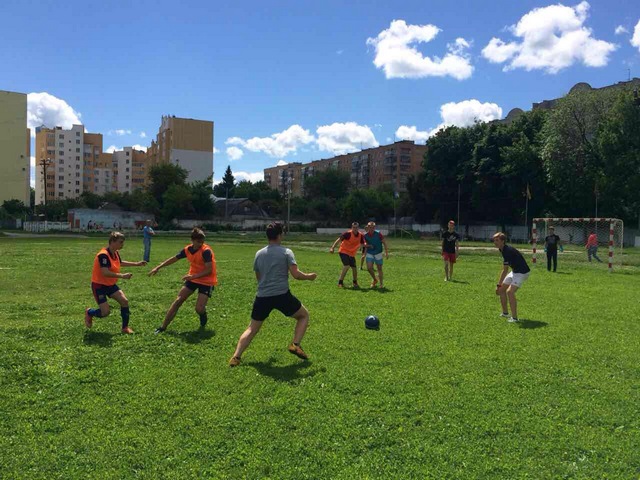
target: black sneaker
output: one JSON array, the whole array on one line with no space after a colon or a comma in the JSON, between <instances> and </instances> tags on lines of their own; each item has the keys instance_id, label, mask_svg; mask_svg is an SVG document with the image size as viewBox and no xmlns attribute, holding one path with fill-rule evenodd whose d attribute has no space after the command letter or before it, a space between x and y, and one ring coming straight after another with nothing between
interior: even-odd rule
<instances>
[{"instance_id":1,"label":"black sneaker","mask_svg":"<svg viewBox=\"0 0 640 480\"><path fill-rule=\"evenodd\" d=\"M207 324L207 320L200 320L200 328L205 328L206 324Z\"/></svg>"},{"instance_id":2,"label":"black sneaker","mask_svg":"<svg viewBox=\"0 0 640 480\"><path fill-rule=\"evenodd\" d=\"M166 328L160 327L158 327L154 332L154 334L158 334L162 333L166 331Z\"/></svg>"}]
</instances>

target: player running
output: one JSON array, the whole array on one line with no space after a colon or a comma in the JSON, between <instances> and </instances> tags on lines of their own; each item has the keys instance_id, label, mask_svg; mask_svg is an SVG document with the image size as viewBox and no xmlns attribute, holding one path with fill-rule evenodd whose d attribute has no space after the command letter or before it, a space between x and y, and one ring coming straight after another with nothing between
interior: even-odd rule
<instances>
[{"instance_id":1,"label":"player running","mask_svg":"<svg viewBox=\"0 0 640 480\"><path fill-rule=\"evenodd\" d=\"M496 289L496 295L500 296L502 311L501 317L508 318L508 322L518 322L517 305L516 292L528 278L530 273L530 269L523 256L517 249L506 244L506 237L504 233L499 232L493 235L493 243L500 251L503 257L503 268ZM509 316L508 309L508 303L511 309L511 316Z\"/></svg>"},{"instance_id":2,"label":"player running","mask_svg":"<svg viewBox=\"0 0 640 480\"><path fill-rule=\"evenodd\" d=\"M149 272L149 276L153 276L162 268L172 264L183 258L187 258L190 264L189 273L181 278L185 283L167 312L162 325L155 330L156 334L164 332L176 315L182 304L197 290L198 294L194 311L199 315L201 328L205 327L208 321L206 307L213 290L217 283L217 274L214 253L211 247L205 243L205 234L200 228L194 228L191 233L192 244L186 246L176 255L164 261Z\"/></svg>"},{"instance_id":3,"label":"player running","mask_svg":"<svg viewBox=\"0 0 640 480\"><path fill-rule=\"evenodd\" d=\"M99 308L87 308L85 312L85 326L90 329L93 324L93 318L106 318L110 313L110 308L107 297L111 298L117 301L121 308L122 328L122 333L127 334L135 333L129 326L130 313L128 300L124 293L117 285L118 278L127 279L132 278L132 273L120 273L120 266L145 266L147 261L131 262L125 261L121 259L119 252L124 246L125 237L123 233L115 231L110 234L107 247L102 249L96 254L93 264L91 284L93 294Z\"/></svg>"},{"instance_id":4,"label":"player running","mask_svg":"<svg viewBox=\"0 0 640 480\"><path fill-rule=\"evenodd\" d=\"M363 234L358 230L359 224L354 221L351 226L351 229L345 232L338 237L330 249L330 253L334 253L336 244L340 241L339 253L343 266L339 279L338 284L340 288L344 287L344 279L350 267L353 275L353 288L359 288L357 280L357 272L355 256L359 248L365 245Z\"/></svg>"},{"instance_id":5,"label":"player running","mask_svg":"<svg viewBox=\"0 0 640 480\"><path fill-rule=\"evenodd\" d=\"M385 238L381 232L375 229L376 223L371 221L367 223L364 239L365 243L367 268L372 278L371 288L375 288L379 280L379 285L382 290L384 288L383 269L383 256L382 252L384 246L384 252L387 259L389 258L389 249ZM378 277L377 279L373 268L374 262L376 265L378 273Z\"/></svg>"},{"instance_id":6,"label":"player running","mask_svg":"<svg viewBox=\"0 0 640 480\"><path fill-rule=\"evenodd\" d=\"M455 222L451 219L448 223L448 229L442 233L442 257L444 261L445 282L452 280L453 270L453 266L456 262L458 256L460 235L455 230Z\"/></svg>"}]
</instances>

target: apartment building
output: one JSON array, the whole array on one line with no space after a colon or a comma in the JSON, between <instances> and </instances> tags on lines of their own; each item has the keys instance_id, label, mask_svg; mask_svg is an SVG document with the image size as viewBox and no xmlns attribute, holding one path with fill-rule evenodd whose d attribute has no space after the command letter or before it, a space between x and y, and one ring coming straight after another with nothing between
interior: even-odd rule
<instances>
[{"instance_id":1,"label":"apartment building","mask_svg":"<svg viewBox=\"0 0 640 480\"><path fill-rule=\"evenodd\" d=\"M297 162L281 166L271 167L264 170L264 180L272 188L277 189L284 194L290 188L293 196L301 196L304 192L304 183L305 179L319 172L330 168L334 168L349 174L353 188L373 188L383 185L391 185L395 192L405 192L408 178L422 170L422 161L427 150L427 145L416 145L414 141L404 140L391 144L368 149L327 159L318 160L305 164Z\"/></svg>"},{"instance_id":2,"label":"apartment building","mask_svg":"<svg viewBox=\"0 0 640 480\"><path fill-rule=\"evenodd\" d=\"M188 171L187 182L191 182L205 180L213 175L213 146L214 122L210 121L189 119L172 116L163 116L157 136L147 151L148 166L152 166L169 163L180 166Z\"/></svg>"},{"instance_id":3,"label":"apartment building","mask_svg":"<svg viewBox=\"0 0 640 480\"><path fill-rule=\"evenodd\" d=\"M0 90L0 173L0 205L7 200L19 200L29 207L30 203L30 131L27 127L27 94Z\"/></svg>"}]
</instances>

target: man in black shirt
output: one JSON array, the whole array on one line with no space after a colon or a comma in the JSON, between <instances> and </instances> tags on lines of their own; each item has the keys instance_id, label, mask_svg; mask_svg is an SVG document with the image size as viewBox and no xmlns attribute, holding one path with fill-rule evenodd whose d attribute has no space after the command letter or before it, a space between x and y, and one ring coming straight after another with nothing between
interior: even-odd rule
<instances>
[{"instance_id":1,"label":"man in black shirt","mask_svg":"<svg viewBox=\"0 0 640 480\"><path fill-rule=\"evenodd\" d=\"M453 272L453 266L456 262L458 254L460 235L455 230L455 222L451 219L448 223L448 230L442 233L442 257L444 261L445 278L445 282L451 280Z\"/></svg>"},{"instance_id":2,"label":"man in black shirt","mask_svg":"<svg viewBox=\"0 0 640 480\"><path fill-rule=\"evenodd\" d=\"M551 265L553 261L553 272L556 272L557 266L557 259L558 247L561 246L561 241L559 236L555 234L554 226L550 226L549 229L549 235L545 237L545 250L547 257L547 270L551 272Z\"/></svg>"},{"instance_id":3,"label":"man in black shirt","mask_svg":"<svg viewBox=\"0 0 640 480\"><path fill-rule=\"evenodd\" d=\"M494 244L501 252L503 259L503 268L496 289L496 295L500 296L502 311L501 317L507 317L509 322L518 322L516 292L528 278L530 273L530 269L521 253L516 249L506 244L506 237L504 233L498 232L493 237ZM511 309L511 316L509 316L508 309L509 305Z\"/></svg>"}]
</instances>

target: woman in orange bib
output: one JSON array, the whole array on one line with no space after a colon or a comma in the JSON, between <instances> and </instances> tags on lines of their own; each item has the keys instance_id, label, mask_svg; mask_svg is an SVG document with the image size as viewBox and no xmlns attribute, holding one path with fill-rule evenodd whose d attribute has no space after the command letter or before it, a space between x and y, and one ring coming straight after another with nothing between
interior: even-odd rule
<instances>
[{"instance_id":1,"label":"woman in orange bib","mask_svg":"<svg viewBox=\"0 0 640 480\"><path fill-rule=\"evenodd\" d=\"M109 315L110 309L107 297L115 300L121 305L122 332L129 335L134 331L128 326L130 314L128 300L117 284L118 279L128 279L132 278L132 273L120 273L120 266L145 266L147 261L131 262L122 260L118 251L123 248L125 237L123 233L114 231L110 234L108 247L102 249L95 255L92 273L92 289L94 297L100 308L92 309L88 307L85 311L85 326L90 329L93 324L93 318L103 318Z\"/></svg>"},{"instance_id":2,"label":"woman in orange bib","mask_svg":"<svg viewBox=\"0 0 640 480\"><path fill-rule=\"evenodd\" d=\"M155 333L163 333L174 318L182 304L198 289L198 294L195 309L200 318L200 325L203 329L208 321L207 316L206 305L217 282L217 274L214 253L210 246L204 243L206 234L200 229L195 227L191 233L192 244L186 246L175 256L169 258L151 270L148 276L153 276L162 268L172 264L183 258L187 258L190 264L190 268L188 274L182 277L184 284L168 311L161 326L156 329Z\"/></svg>"}]
</instances>

